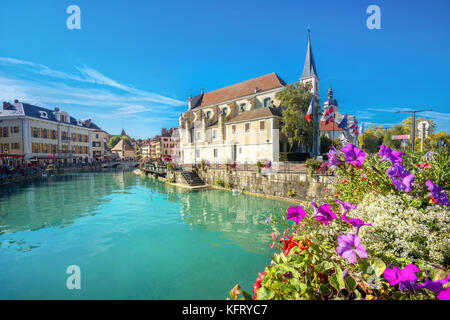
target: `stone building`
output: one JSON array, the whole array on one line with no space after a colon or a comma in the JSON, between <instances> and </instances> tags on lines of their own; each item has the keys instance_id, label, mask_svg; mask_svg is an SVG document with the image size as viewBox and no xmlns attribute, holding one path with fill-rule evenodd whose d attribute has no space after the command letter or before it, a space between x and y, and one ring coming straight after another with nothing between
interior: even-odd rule
<instances>
[{"instance_id":1,"label":"stone building","mask_svg":"<svg viewBox=\"0 0 450 320\"><path fill-rule=\"evenodd\" d=\"M118 143L111 149L111 152L116 155L122 160L134 160L136 156L135 149L128 144L124 139L120 139Z\"/></svg>"},{"instance_id":2,"label":"stone building","mask_svg":"<svg viewBox=\"0 0 450 320\"><path fill-rule=\"evenodd\" d=\"M279 132L282 124L281 112L283 108L275 98L275 94L283 90L286 84L275 72L210 92L203 92L199 95L188 98L188 111L182 114L179 119L181 157L184 164L197 164L203 159L215 163L228 163L232 161L252 163L268 161L278 161L280 152L289 151L287 139ZM303 72L300 78L301 83L311 83L311 92L319 99L319 82L309 37ZM304 147L304 152L312 151Z\"/></svg>"},{"instance_id":3,"label":"stone building","mask_svg":"<svg viewBox=\"0 0 450 320\"><path fill-rule=\"evenodd\" d=\"M8 102L3 102L3 106L0 110L0 158L7 162L13 163L22 162L57 162L61 163L84 162L90 161L93 157L92 148L92 135L93 129L85 125L84 121L75 119L66 112L56 108L52 110L16 101L12 104Z\"/></svg>"},{"instance_id":4,"label":"stone building","mask_svg":"<svg viewBox=\"0 0 450 320\"><path fill-rule=\"evenodd\" d=\"M92 148L93 158L96 160L103 160L109 158L112 154L110 149L108 146L108 142L111 137L109 133L103 130L99 127L90 119L85 121L85 125L93 130L92 137Z\"/></svg>"}]
</instances>

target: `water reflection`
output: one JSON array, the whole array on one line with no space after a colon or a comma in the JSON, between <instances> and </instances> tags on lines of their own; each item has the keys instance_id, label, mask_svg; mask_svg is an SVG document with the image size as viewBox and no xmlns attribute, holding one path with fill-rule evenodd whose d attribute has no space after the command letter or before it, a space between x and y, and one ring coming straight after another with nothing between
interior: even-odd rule
<instances>
[{"instance_id":1,"label":"water reflection","mask_svg":"<svg viewBox=\"0 0 450 320\"><path fill-rule=\"evenodd\" d=\"M150 189L150 201L153 201L153 193L167 194L167 201L176 202L180 201L180 213L183 221L195 229L201 229L223 233L224 238L238 245L247 251L254 252L260 252L271 253L268 245L270 242L270 234L271 228L265 224L265 220L270 213L279 212L289 206L289 203L251 196L250 195L240 194L235 195L228 191L210 189L210 190L189 191L163 183L152 178L142 178L141 182L146 188ZM212 244L218 246L222 244Z\"/></svg>"},{"instance_id":2,"label":"water reflection","mask_svg":"<svg viewBox=\"0 0 450 320\"><path fill-rule=\"evenodd\" d=\"M40 180L4 187L0 191L0 235L25 231L34 231L44 228L58 227L63 228L74 223L77 218L96 214L99 206L110 201L106 196L114 192L125 192L136 184L136 179L128 173L116 172L111 174L95 173L66 174ZM22 240L10 240L8 246L18 246L19 251L27 246ZM29 249L37 247L33 245Z\"/></svg>"},{"instance_id":3,"label":"water reflection","mask_svg":"<svg viewBox=\"0 0 450 320\"><path fill-rule=\"evenodd\" d=\"M212 190L188 191L151 178L136 176L130 172L119 172L110 173L83 173L59 175L48 179L2 188L0 192L0 236L25 231L34 231L51 227L63 228L73 224L77 218L95 215L102 211L101 207L112 201L114 194L130 196L135 205L130 212L131 216L139 206L159 206L163 211L165 206L161 201L177 204L182 221L193 229L220 232L224 239L224 243L215 243L210 245L219 246L229 243L234 243L247 251L269 253L270 227L265 224L265 219L269 214L288 207L287 203L241 194L235 195L228 191ZM26 243L23 239L3 238L2 248L12 248L25 251L38 247L40 243ZM142 191L139 191L139 198L133 199L133 194L137 192L136 187L144 188L148 198L142 200ZM127 214L126 209L122 213Z\"/></svg>"}]
</instances>

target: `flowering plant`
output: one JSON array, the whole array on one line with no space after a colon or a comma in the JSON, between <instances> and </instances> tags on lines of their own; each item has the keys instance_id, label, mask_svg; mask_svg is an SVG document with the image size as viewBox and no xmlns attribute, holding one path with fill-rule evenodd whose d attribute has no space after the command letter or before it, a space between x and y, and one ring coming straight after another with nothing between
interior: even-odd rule
<instances>
[{"instance_id":1,"label":"flowering plant","mask_svg":"<svg viewBox=\"0 0 450 320\"><path fill-rule=\"evenodd\" d=\"M334 184L335 191L323 204L314 202L309 206L290 207L282 216L272 214L266 221L273 229L270 247L276 249L271 262L259 276L253 288L253 299L355 299L359 300L390 299L450 299L450 276L445 255L449 247L448 211L444 215L439 211L449 205L448 198L439 175L432 175L434 162L428 172L418 166L416 159L410 159L403 154L383 146L378 156L367 156L361 149L348 144L339 150L330 150L329 163L337 173L337 180ZM393 197L399 201L398 215L377 204L372 207L381 209L382 222L375 215L367 214L369 205L375 201L371 190L383 201L384 197ZM424 237L444 239L442 246L434 248L417 240L421 232L427 232ZM418 229L417 233L413 230L403 235L396 234L395 227L387 227L385 220L392 220L392 225L408 225ZM418 249L411 254L403 254L404 248L410 247L414 241L419 241ZM383 247L376 243L381 239L384 244L388 243L390 247ZM396 238L406 242L404 247ZM251 296L245 292L244 299ZM446 267L436 264L443 263Z\"/></svg>"}]
</instances>

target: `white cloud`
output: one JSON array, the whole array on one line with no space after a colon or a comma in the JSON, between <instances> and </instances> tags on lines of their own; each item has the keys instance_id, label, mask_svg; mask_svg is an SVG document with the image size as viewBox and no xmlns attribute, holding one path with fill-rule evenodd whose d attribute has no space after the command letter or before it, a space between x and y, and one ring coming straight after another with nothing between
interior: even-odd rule
<instances>
[{"instance_id":1,"label":"white cloud","mask_svg":"<svg viewBox=\"0 0 450 320\"><path fill-rule=\"evenodd\" d=\"M93 102L102 105L111 105L111 102L130 103L141 101L147 103L156 103L163 104L175 107L186 105L186 102L131 87L120 83L106 76L97 70L86 66L75 68L80 72L80 76L67 73L52 69L44 65L28 61L19 60L14 58L0 57L0 64L15 67L22 70L52 78L53 81L44 81L22 80L7 76L1 79L0 85L11 87L14 86L20 91L32 92L42 100L41 104L46 102L70 104L89 105ZM54 79L63 80L69 80L81 83L89 83L99 85L105 87L101 89L89 88L82 88L68 85L60 81L55 83ZM111 91L108 87L118 89L122 92L119 93ZM58 92L61 90L66 90L66 92ZM10 96L8 99L14 98ZM70 98L76 98L76 100Z\"/></svg>"}]
</instances>

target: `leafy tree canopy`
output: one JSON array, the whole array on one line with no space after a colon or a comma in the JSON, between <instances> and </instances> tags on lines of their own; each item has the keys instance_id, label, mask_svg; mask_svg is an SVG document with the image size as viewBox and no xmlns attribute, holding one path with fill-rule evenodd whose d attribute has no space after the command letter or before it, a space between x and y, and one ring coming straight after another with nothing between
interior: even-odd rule
<instances>
[{"instance_id":1,"label":"leafy tree canopy","mask_svg":"<svg viewBox=\"0 0 450 320\"><path fill-rule=\"evenodd\" d=\"M124 136L123 136L116 135L111 137L108 143L108 146L111 148L113 148L121 139L125 141L129 146L133 148L133 147L132 143L128 137Z\"/></svg>"},{"instance_id":2,"label":"leafy tree canopy","mask_svg":"<svg viewBox=\"0 0 450 320\"><path fill-rule=\"evenodd\" d=\"M282 134L286 136L291 147L297 146L301 144L306 144L312 147L312 138L313 122L308 122L305 118L312 97L311 86L309 83L305 85L298 82L293 84L289 84L280 92L276 93L275 98L281 101L281 106L286 107L282 112L282 117L284 125L281 129ZM315 104L317 113L321 109L318 101L317 100Z\"/></svg>"}]
</instances>

